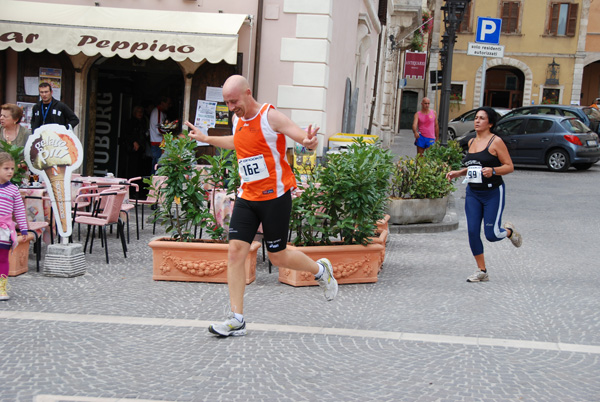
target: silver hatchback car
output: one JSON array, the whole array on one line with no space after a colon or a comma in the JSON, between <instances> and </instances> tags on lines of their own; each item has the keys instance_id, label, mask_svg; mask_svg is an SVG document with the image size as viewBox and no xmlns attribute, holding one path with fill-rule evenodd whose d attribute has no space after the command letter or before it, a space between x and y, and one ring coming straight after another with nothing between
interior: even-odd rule
<instances>
[{"instance_id":1,"label":"silver hatchback car","mask_svg":"<svg viewBox=\"0 0 600 402\"><path fill-rule=\"evenodd\" d=\"M578 170L587 170L600 159L600 148L598 135L576 118L551 115L521 115L512 117L506 117L499 121L493 132L497 134L506 144L513 163L518 164L546 165L551 171L566 171L571 165ZM470 139L475 137L474 130L456 139L463 150L467 150Z\"/></svg>"},{"instance_id":2,"label":"silver hatchback car","mask_svg":"<svg viewBox=\"0 0 600 402\"><path fill-rule=\"evenodd\" d=\"M477 109L473 109L451 120L448 124L448 139L455 139L467 133L474 128L474 121ZM497 107L492 107L497 114L497 120L498 120L513 109L511 109Z\"/></svg>"}]
</instances>

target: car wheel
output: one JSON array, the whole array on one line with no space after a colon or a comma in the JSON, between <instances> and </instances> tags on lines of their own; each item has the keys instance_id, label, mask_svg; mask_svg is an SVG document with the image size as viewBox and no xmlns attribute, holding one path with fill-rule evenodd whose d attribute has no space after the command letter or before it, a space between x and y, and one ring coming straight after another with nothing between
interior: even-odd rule
<instances>
[{"instance_id":1,"label":"car wheel","mask_svg":"<svg viewBox=\"0 0 600 402\"><path fill-rule=\"evenodd\" d=\"M456 139L456 133L453 128L448 128L448 139L450 140L452 140Z\"/></svg>"},{"instance_id":2,"label":"car wheel","mask_svg":"<svg viewBox=\"0 0 600 402\"><path fill-rule=\"evenodd\" d=\"M576 163L578 164L573 164L573 167L577 169L578 170L586 170L590 169L593 165L593 163Z\"/></svg>"},{"instance_id":3,"label":"car wheel","mask_svg":"<svg viewBox=\"0 0 600 402\"><path fill-rule=\"evenodd\" d=\"M546 160L547 167L552 171L561 172L567 171L570 165L569 155L564 151L560 149L552 149L548 154Z\"/></svg>"}]
</instances>

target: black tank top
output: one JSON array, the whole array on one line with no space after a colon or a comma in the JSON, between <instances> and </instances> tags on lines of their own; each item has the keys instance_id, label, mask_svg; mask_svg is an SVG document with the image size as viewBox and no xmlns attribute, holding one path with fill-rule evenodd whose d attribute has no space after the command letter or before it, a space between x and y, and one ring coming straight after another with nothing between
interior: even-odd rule
<instances>
[{"instance_id":1,"label":"black tank top","mask_svg":"<svg viewBox=\"0 0 600 402\"><path fill-rule=\"evenodd\" d=\"M473 166L490 167L494 168L502 165L498 157L493 155L489 151L489 147L496 137L494 134L483 151L472 153L468 152L462 162L465 167ZM503 184L503 180L501 176L497 175L492 175L490 178L482 177L482 183L469 183L470 188L477 190L493 189L498 187ZM469 144L469 150L472 143Z\"/></svg>"}]
</instances>

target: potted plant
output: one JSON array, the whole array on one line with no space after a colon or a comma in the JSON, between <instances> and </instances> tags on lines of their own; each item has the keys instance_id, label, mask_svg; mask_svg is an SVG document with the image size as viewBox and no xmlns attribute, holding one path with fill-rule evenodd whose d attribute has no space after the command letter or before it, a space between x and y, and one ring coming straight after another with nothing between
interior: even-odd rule
<instances>
[{"instance_id":1,"label":"potted plant","mask_svg":"<svg viewBox=\"0 0 600 402\"><path fill-rule=\"evenodd\" d=\"M437 143L425 151L424 155L411 158L403 157L398 161L392 175L391 186L391 192L387 208L391 224L408 224L432 222L440 222L446 214L448 195L455 190L453 183L447 180L445 175L450 170L459 168L462 157L461 150L456 141L449 141L448 146L443 146Z\"/></svg>"},{"instance_id":2,"label":"potted plant","mask_svg":"<svg viewBox=\"0 0 600 402\"><path fill-rule=\"evenodd\" d=\"M235 155L231 150L211 158L205 158L211 164L205 167L197 164L195 153L196 143L187 136L177 137L165 133L164 140L164 154L160 161L160 166L155 175L165 177L160 184L150 178L144 180L157 195L159 207L155 210L153 219L165 227L167 236L154 239L148 244L153 250L153 280L195 281L227 283L227 260L228 246L226 238L228 220L218 221L214 198L216 193L235 187L237 172L231 175L233 181L228 177L227 168L235 166ZM246 262L246 283L250 283L255 280L256 256L260 243L254 242L251 248L251 253ZM198 232L207 234L209 238L198 238Z\"/></svg>"},{"instance_id":3,"label":"potted plant","mask_svg":"<svg viewBox=\"0 0 600 402\"><path fill-rule=\"evenodd\" d=\"M376 223L384 217L390 179L393 167L393 156L389 150L382 149L379 142L368 144L358 138L345 152L329 155L325 165L317 168L307 182L300 185L300 195L293 200L293 209L290 227L293 238L290 247L301 247L301 251L315 259L326 257L332 262L334 274L339 283L351 283L376 282L378 273L384 258L387 230L378 231ZM304 273L279 267L279 281L296 286L315 285L314 278Z\"/></svg>"},{"instance_id":4,"label":"potted plant","mask_svg":"<svg viewBox=\"0 0 600 402\"><path fill-rule=\"evenodd\" d=\"M462 94L456 93L452 93L450 96L450 110L454 110L456 107L456 110L460 110L463 99L462 98Z\"/></svg>"},{"instance_id":5,"label":"potted plant","mask_svg":"<svg viewBox=\"0 0 600 402\"><path fill-rule=\"evenodd\" d=\"M0 151L9 153L15 161L15 169L13 177L11 178L11 182L17 186L21 186L27 178L27 165L24 159L24 147L14 145L0 139Z\"/></svg>"}]
</instances>

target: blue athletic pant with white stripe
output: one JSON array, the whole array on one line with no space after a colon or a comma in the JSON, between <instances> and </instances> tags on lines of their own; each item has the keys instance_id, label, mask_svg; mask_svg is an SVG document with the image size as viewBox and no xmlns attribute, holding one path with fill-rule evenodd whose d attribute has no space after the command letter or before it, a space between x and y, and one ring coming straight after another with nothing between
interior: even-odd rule
<instances>
[{"instance_id":1,"label":"blue athletic pant with white stripe","mask_svg":"<svg viewBox=\"0 0 600 402\"><path fill-rule=\"evenodd\" d=\"M502 185L497 188L489 190L473 190L467 185L465 203L465 212L467 220L468 235L470 247L474 257L484 253L483 243L481 239L481 226L482 220L484 225L484 233L488 241L493 242L503 240L507 235L507 231L501 227L501 221L505 203L505 187Z\"/></svg>"}]
</instances>

